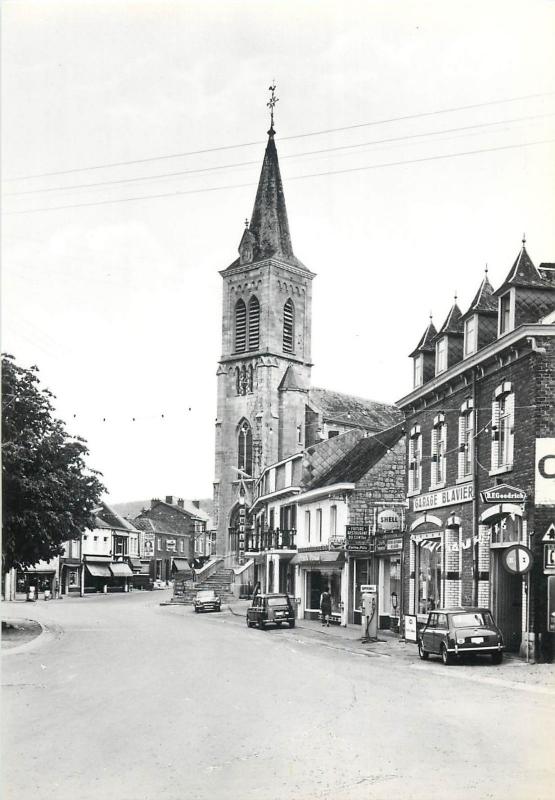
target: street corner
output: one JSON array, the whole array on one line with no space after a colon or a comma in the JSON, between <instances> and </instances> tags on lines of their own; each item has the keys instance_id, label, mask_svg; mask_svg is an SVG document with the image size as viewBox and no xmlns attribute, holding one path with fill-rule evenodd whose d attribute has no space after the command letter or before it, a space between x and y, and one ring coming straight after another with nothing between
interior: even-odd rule
<instances>
[{"instance_id":1,"label":"street corner","mask_svg":"<svg viewBox=\"0 0 555 800\"><path fill-rule=\"evenodd\" d=\"M42 625L35 620L27 619L2 619L1 653L11 652L22 647L37 639L43 633L44 629Z\"/></svg>"}]
</instances>

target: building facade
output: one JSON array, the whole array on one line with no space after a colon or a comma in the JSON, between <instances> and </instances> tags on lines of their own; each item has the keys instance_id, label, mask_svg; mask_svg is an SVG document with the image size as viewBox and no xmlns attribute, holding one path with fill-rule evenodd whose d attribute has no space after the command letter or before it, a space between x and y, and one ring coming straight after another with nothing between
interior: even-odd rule
<instances>
[{"instance_id":1,"label":"building facade","mask_svg":"<svg viewBox=\"0 0 555 800\"><path fill-rule=\"evenodd\" d=\"M430 323L413 354L414 389L398 402L404 412L407 438L407 530L405 546L405 573L404 612L424 619L428 611L441 606L490 606L503 632L507 649L529 657L551 657L553 643L547 621L547 574L544 570L544 534L555 521L555 471L545 468L555 453L555 301L554 264L542 264L536 269L524 245L501 287L495 291L485 276L468 310L463 315L455 302L439 332Z\"/></svg>"}]
</instances>

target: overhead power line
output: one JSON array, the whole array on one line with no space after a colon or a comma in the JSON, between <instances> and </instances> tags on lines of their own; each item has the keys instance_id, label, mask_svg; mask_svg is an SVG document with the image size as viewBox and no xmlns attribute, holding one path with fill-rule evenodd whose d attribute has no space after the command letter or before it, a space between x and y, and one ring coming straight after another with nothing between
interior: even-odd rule
<instances>
[{"instance_id":1,"label":"overhead power line","mask_svg":"<svg viewBox=\"0 0 555 800\"><path fill-rule=\"evenodd\" d=\"M343 174L375 169L380 169L469 156L483 153L504 151L514 149L525 148L555 142L555 138L534 141L446 154L441 154L414 159L333 170L288 177L288 181L299 180L330 175ZM39 208L5 212L5 216L19 215L97 206L171 197L250 187L255 186L253 182L238 184L232 184L198 189L180 190L169 192L116 199L112 199Z\"/></svg>"},{"instance_id":2,"label":"overhead power line","mask_svg":"<svg viewBox=\"0 0 555 800\"><path fill-rule=\"evenodd\" d=\"M298 153L282 155L280 160L310 156L348 150L353 150L376 145L387 144L415 139L487 128L502 125L525 121L529 121L554 116L555 112L548 112L543 114L538 114L464 126L392 137L347 145L341 145ZM4 192L4 197L17 196L94 188L105 186L116 185L178 177L186 175L208 173L222 170L256 165L260 163L258 159L248 161L158 174L72 185L50 187L12 192Z\"/></svg>"},{"instance_id":3,"label":"overhead power line","mask_svg":"<svg viewBox=\"0 0 555 800\"><path fill-rule=\"evenodd\" d=\"M280 137L281 141L290 140L345 131L397 122L474 109L551 96L555 95L555 91L549 91L524 95L441 109L359 123ZM148 163L154 161L171 159L222 151L263 144L262 140L224 145L190 151L162 155L124 161L110 162L47 172L37 173L7 179L3 182L20 181L86 171Z\"/></svg>"}]
</instances>

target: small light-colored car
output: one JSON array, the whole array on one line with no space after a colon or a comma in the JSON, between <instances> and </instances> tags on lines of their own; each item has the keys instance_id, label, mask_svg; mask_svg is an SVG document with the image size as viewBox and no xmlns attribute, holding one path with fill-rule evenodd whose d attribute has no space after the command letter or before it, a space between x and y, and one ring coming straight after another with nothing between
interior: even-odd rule
<instances>
[{"instance_id":1,"label":"small light-colored car","mask_svg":"<svg viewBox=\"0 0 555 800\"><path fill-rule=\"evenodd\" d=\"M418 640L419 657L427 660L430 654L439 655L445 665L449 665L458 657L468 655L489 654L494 664L501 664L503 657L504 644L502 633L494 622L490 609L475 607L440 608L430 612L426 623L419 633Z\"/></svg>"},{"instance_id":2,"label":"small light-colored car","mask_svg":"<svg viewBox=\"0 0 555 800\"><path fill-rule=\"evenodd\" d=\"M201 611L221 611L221 598L212 590L201 590L197 592L194 602L194 607L195 613L199 613Z\"/></svg>"},{"instance_id":3,"label":"small light-colored car","mask_svg":"<svg viewBox=\"0 0 555 800\"><path fill-rule=\"evenodd\" d=\"M295 625L295 611L288 594L274 593L276 594L258 594L253 598L251 607L247 609L247 615L246 619L248 628L257 625L261 630L268 624L276 624L279 628L283 623L287 623L292 629Z\"/></svg>"}]
</instances>

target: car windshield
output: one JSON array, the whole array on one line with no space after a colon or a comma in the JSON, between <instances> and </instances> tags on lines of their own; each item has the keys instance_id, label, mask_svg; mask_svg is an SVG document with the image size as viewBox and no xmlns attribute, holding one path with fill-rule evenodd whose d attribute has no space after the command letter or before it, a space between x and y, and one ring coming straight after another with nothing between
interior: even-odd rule
<instances>
[{"instance_id":1,"label":"car windshield","mask_svg":"<svg viewBox=\"0 0 555 800\"><path fill-rule=\"evenodd\" d=\"M206 591L201 591L197 593L197 599L205 600L214 598L215 595L213 591L209 590L204 590Z\"/></svg>"},{"instance_id":2,"label":"car windshield","mask_svg":"<svg viewBox=\"0 0 555 800\"><path fill-rule=\"evenodd\" d=\"M267 600L267 606L278 606L287 605L288 601L286 596L278 596L276 597L269 597Z\"/></svg>"},{"instance_id":3,"label":"car windshield","mask_svg":"<svg viewBox=\"0 0 555 800\"><path fill-rule=\"evenodd\" d=\"M493 621L489 612L474 612L470 613L464 613L453 615L453 624L455 628L472 627L488 627L493 625Z\"/></svg>"}]
</instances>

